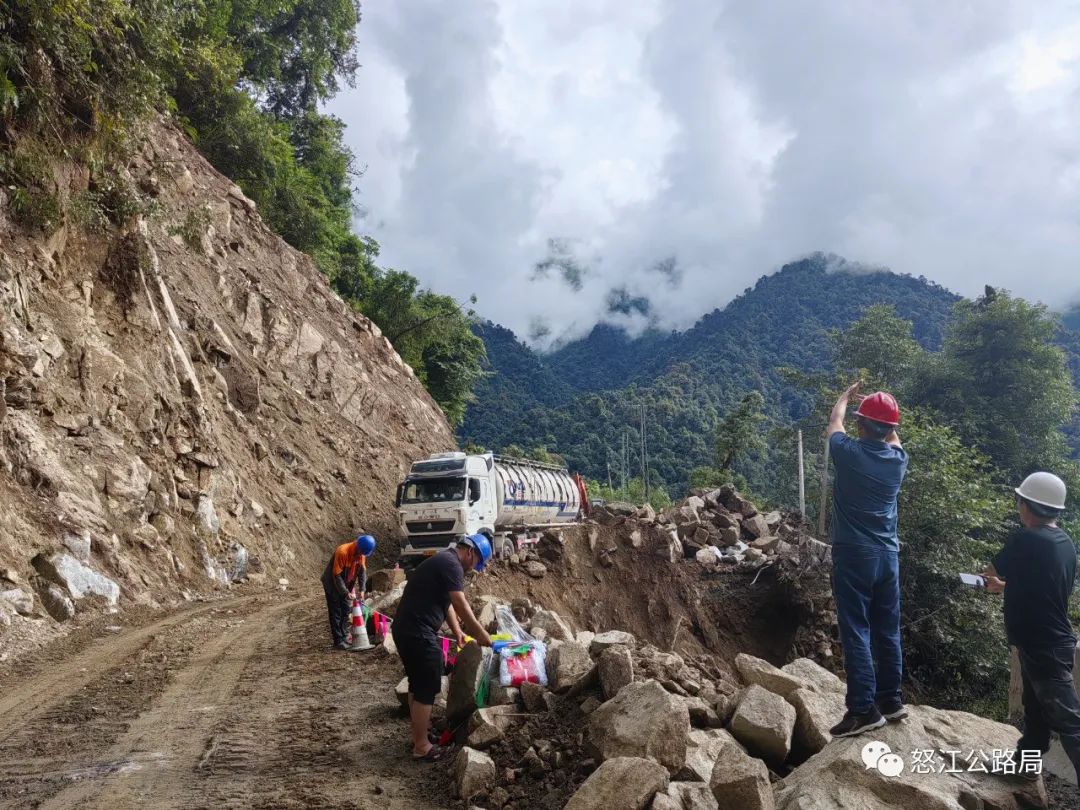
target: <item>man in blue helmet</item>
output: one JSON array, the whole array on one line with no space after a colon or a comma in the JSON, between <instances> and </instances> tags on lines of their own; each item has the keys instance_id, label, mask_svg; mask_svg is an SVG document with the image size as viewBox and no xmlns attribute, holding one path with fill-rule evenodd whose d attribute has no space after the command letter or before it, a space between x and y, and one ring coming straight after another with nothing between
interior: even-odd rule
<instances>
[{"instance_id":1,"label":"man in blue helmet","mask_svg":"<svg viewBox=\"0 0 1080 810\"><path fill-rule=\"evenodd\" d=\"M444 665L438 634L445 620L460 646L464 645L463 625L482 647L492 645L487 632L474 615L463 591L465 570L482 571L491 555L491 533L484 531L474 535L462 537L457 544L426 559L410 575L392 624L392 635L408 678L412 749L413 759L430 761L437 760L444 750L429 739L430 720L435 697L439 694Z\"/></svg>"},{"instance_id":2,"label":"man in blue helmet","mask_svg":"<svg viewBox=\"0 0 1080 810\"><path fill-rule=\"evenodd\" d=\"M366 558L374 552L377 543L371 535L362 534L353 541L339 545L336 549L321 578L326 599L333 645L336 650L349 649L346 640L350 621L351 601L357 594L362 598L366 584Z\"/></svg>"}]
</instances>

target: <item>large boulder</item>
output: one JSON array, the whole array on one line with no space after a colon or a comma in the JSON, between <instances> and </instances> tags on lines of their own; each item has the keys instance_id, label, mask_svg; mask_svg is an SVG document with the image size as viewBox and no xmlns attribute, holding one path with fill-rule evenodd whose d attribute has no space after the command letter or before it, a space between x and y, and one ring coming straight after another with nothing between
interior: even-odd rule
<instances>
[{"instance_id":1,"label":"large boulder","mask_svg":"<svg viewBox=\"0 0 1080 810\"><path fill-rule=\"evenodd\" d=\"M539 608L532 617L532 628L539 628L545 631L549 639L556 639L564 641L573 641L576 637L570 625L555 612Z\"/></svg>"},{"instance_id":2,"label":"large boulder","mask_svg":"<svg viewBox=\"0 0 1080 810\"><path fill-rule=\"evenodd\" d=\"M687 736L687 749L684 765L676 775L681 780L708 783L718 758L726 745L730 743L741 748L728 731L721 729L692 729Z\"/></svg>"},{"instance_id":3,"label":"large boulder","mask_svg":"<svg viewBox=\"0 0 1080 810\"><path fill-rule=\"evenodd\" d=\"M61 622L71 619L75 613L74 603L60 587L54 583L38 579L35 584L38 595L47 613L54 619Z\"/></svg>"},{"instance_id":4,"label":"large boulder","mask_svg":"<svg viewBox=\"0 0 1080 810\"><path fill-rule=\"evenodd\" d=\"M754 538L760 538L768 535L769 529L764 517L759 514L754 514L753 516L745 517L742 522L742 526L745 531Z\"/></svg>"},{"instance_id":5,"label":"large boulder","mask_svg":"<svg viewBox=\"0 0 1080 810\"><path fill-rule=\"evenodd\" d=\"M668 786L668 773L662 766L649 759L627 756L608 759L589 776L565 806L564 810L643 810L649 807L655 795Z\"/></svg>"},{"instance_id":6,"label":"large boulder","mask_svg":"<svg viewBox=\"0 0 1080 810\"><path fill-rule=\"evenodd\" d=\"M457 656L455 666L450 679L446 713L448 724L451 728L456 727L469 717L477 707L475 697L490 662L491 650L485 647L481 647L474 643L469 643Z\"/></svg>"},{"instance_id":7,"label":"large boulder","mask_svg":"<svg viewBox=\"0 0 1080 810\"><path fill-rule=\"evenodd\" d=\"M719 810L719 805L709 785L695 782L670 782L665 794L676 802L675 806L684 810Z\"/></svg>"},{"instance_id":8,"label":"large boulder","mask_svg":"<svg viewBox=\"0 0 1080 810\"><path fill-rule=\"evenodd\" d=\"M796 722L793 739L793 747L803 756L808 756L818 752L832 740L830 730L845 714L845 698L843 693L833 691L827 692L819 692L809 688L799 688L787 698L796 710Z\"/></svg>"},{"instance_id":9,"label":"large boulder","mask_svg":"<svg viewBox=\"0 0 1080 810\"><path fill-rule=\"evenodd\" d=\"M842 695L846 693L846 685L840 678L811 659L805 658L799 658L781 667L782 672L802 682L816 691L825 693L832 692L837 692Z\"/></svg>"},{"instance_id":10,"label":"large boulder","mask_svg":"<svg viewBox=\"0 0 1080 810\"><path fill-rule=\"evenodd\" d=\"M145 498L148 492L151 479L151 471L143 461L137 457L118 459L104 470L106 492L112 498L123 501L140 502Z\"/></svg>"},{"instance_id":11,"label":"large boulder","mask_svg":"<svg viewBox=\"0 0 1080 810\"><path fill-rule=\"evenodd\" d=\"M120 595L120 589L117 583L80 562L73 555L61 553L47 557L43 554L39 554L32 559L31 563L42 578L66 589L73 599L78 600L88 596L99 596L105 599L109 605L116 605Z\"/></svg>"},{"instance_id":12,"label":"large boulder","mask_svg":"<svg viewBox=\"0 0 1080 810\"><path fill-rule=\"evenodd\" d=\"M790 752L796 716L796 709L783 698L755 684L747 688L741 698L731 721L730 730L737 740L746 746L749 751L773 762L782 763Z\"/></svg>"},{"instance_id":13,"label":"large boulder","mask_svg":"<svg viewBox=\"0 0 1080 810\"><path fill-rule=\"evenodd\" d=\"M501 740L518 719L516 707L511 705L504 705L478 709L469 717L468 734L468 745L473 748L484 749Z\"/></svg>"},{"instance_id":14,"label":"large boulder","mask_svg":"<svg viewBox=\"0 0 1080 810\"><path fill-rule=\"evenodd\" d=\"M551 691L558 693L565 693L578 686L592 675L595 665L585 646L573 641L564 641L548 653L546 663Z\"/></svg>"},{"instance_id":15,"label":"large boulder","mask_svg":"<svg viewBox=\"0 0 1080 810\"><path fill-rule=\"evenodd\" d=\"M808 686L807 682L792 674L776 667L764 660L741 652L735 659L735 667L746 683L760 686L769 691L786 698L797 689Z\"/></svg>"},{"instance_id":16,"label":"large boulder","mask_svg":"<svg viewBox=\"0 0 1080 810\"><path fill-rule=\"evenodd\" d=\"M924 810L956 810L960 808L992 808L1004 810L1046 806L1046 796L1041 784L969 771L969 751L1014 750L1020 734L1015 728L970 714L913 706L906 722L892 723L863 736L835 740L776 785L776 806L782 810L814 810L818 808L857 807L861 810L892 810L909 807ZM903 768L897 775L887 775L863 763L863 749L870 741L881 743L903 760ZM915 762L911 753L931 752L932 762ZM959 751L954 768L952 756L941 751Z\"/></svg>"},{"instance_id":17,"label":"large boulder","mask_svg":"<svg viewBox=\"0 0 1080 810\"><path fill-rule=\"evenodd\" d=\"M590 643L589 648L590 653L594 656L599 656L606 648L617 645L621 645L628 648L632 648L636 646L636 640L634 636L628 632L617 630L613 630L595 634Z\"/></svg>"},{"instance_id":18,"label":"large boulder","mask_svg":"<svg viewBox=\"0 0 1080 810\"><path fill-rule=\"evenodd\" d=\"M683 701L667 692L655 679L626 686L616 696L596 709L589 718L585 742L593 755L601 759L625 756L634 756L654 759L674 774L682 768L686 759L687 737L690 730L689 714Z\"/></svg>"},{"instance_id":19,"label":"large boulder","mask_svg":"<svg viewBox=\"0 0 1080 810\"><path fill-rule=\"evenodd\" d=\"M458 797L467 800L473 796L481 793L485 793L495 784L496 772L494 761L486 754L469 747L463 747L455 760L454 771L455 786Z\"/></svg>"},{"instance_id":20,"label":"large boulder","mask_svg":"<svg viewBox=\"0 0 1080 810\"><path fill-rule=\"evenodd\" d=\"M729 808L741 810L774 810L775 806L767 768L763 762L748 755L733 741L724 743L710 777L709 786L720 808ZM808 805L798 805L799 810L830 810L844 808L867 810L863 805L838 802L823 804L818 808Z\"/></svg>"},{"instance_id":21,"label":"large boulder","mask_svg":"<svg viewBox=\"0 0 1080 810\"><path fill-rule=\"evenodd\" d=\"M634 672L632 654L623 644L605 648L598 658L598 672L600 682L605 699L609 699L613 697L624 687L633 682Z\"/></svg>"}]
</instances>

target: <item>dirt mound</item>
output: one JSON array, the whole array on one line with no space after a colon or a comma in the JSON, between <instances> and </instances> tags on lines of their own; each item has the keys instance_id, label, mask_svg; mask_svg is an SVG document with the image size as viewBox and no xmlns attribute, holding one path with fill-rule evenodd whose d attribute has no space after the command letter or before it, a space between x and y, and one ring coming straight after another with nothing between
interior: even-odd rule
<instances>
[{"instance_id":1,"label":"dirt mound","mask_svg":"<svg viewBox=\"0 0 1080 810\"><path fill-rule=\"evenodd\" d=\"M54 233L28 233L0 212L0 497L0 637L7 652L38 642L97 599L112 603L119 585L119 605L163 603L245 578L269 580L318 570L332 546L362 526L387 542L395 526L393 492L410 459L453 446L453 437L440 411L376 327L337 299L311 261L270 232L242 192L210 167L176 130L158 123L116 179L128 202L120 224L71 214ZM86 212L95 198L88 171L74 163L56 165L57 195L68 212Z\"/></svg>"},{"instance_id":2,"label":"dirt mound","mask_svg":"<svg viewBox=\"0 0 1080 810\"><path fill-rule=\"evenodd\" d=\"M521 595L570 619L578 629L597 631L623 629L662 650L673 650L690 657L707 656L714 666L729 673L736 653L746 652L778 664L803 656L830 666L839 659L829 581L827 547L812 539L794 516L779 516L773 525L786 538L767 553L721 564L702 564L692 557L693 545L678 540L678 528L664 516L636 513L608 519L608 526L592 522L545 535L535 548L476 583L480 590L508 601Z\"/></svg>"}]
</instances>

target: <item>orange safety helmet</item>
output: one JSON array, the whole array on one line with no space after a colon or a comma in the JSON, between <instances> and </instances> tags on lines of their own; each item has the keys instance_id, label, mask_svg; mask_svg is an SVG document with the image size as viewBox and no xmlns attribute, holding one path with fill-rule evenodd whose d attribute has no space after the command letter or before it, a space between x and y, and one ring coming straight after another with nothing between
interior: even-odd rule
<instances>
[{"instance_id":1,"label":"orange safety helmet","mask_svg":"<svg viewBox=\"0 0 1080 810\"><path fill-rule=\"evenodd\" d=\"M856 415L888 425L895 426L900 423L900 412L896 399L890 393L878 391L864 398L856 411Z\"/></svg>"}]
</instances>

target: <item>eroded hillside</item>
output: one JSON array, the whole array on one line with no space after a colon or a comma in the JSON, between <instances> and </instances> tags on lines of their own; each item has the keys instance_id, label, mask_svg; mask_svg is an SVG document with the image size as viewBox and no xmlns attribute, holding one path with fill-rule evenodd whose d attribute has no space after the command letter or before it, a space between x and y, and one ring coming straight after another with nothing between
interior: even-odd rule
<instances>
[{"instance_id":1,"label":"eroded hillside","mask_svg":"<svg viewBox=\"0 0 1080 810\"><path fill-rule=\"evenodd\" d=\"M240 190L208 165L177 130L158 122L117 179L124 196L107 210L115 223L100 215L102 194L91 186L90 172L74 163L53 165L56 198L67 213L61 226L32 232L12 222L9 207L0 204L0 465L0 648L8 653L47 637L64 621L94 604L167 603L245 576L270 579L314 573L333 545L361 526L392 542L394 485L411 457L454 446L444 416L377 328L337 298L311 261L270 232ZM90 201L100 203L93 216L76 216Z\"/></svg>"}]
</instances>

